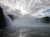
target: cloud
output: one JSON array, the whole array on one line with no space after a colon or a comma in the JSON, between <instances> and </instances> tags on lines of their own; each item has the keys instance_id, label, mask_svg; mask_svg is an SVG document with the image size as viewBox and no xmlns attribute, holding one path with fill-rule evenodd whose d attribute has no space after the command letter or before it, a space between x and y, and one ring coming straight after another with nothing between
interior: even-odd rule
<instances>
[{"instance_id":1,"label":"cloud","mask_svg":"<svg viewBox=\"0 0 50 37\"><path fill-rule=\"evenodd\" d=\"M17 19L16 17L22 17L22 14L19 12L22 12L18 9L17 8L14 12L14 10L8 11L9 7L4 5L0 3L0 5L3 9L3 12L9 15L12 15Z\"/></svg>"},{"instance_id":2,"label":"cloud","mask_svg":"<svg viewBox=\"0 0 50 37\"><path fill-rule=\"evenodd\" d=\"M43 9L45 8L42 8L42 9L37 12L38 13L31 14L31 16L34 16L36 18L40 18L47 17L48 16L49 18L50 14L50 9L48 8Z\"/></svg>"},{"instance_id":3,"label":"cloud","mask_svg":"<svg viewBox=\"0 0 50 37\"><path fill-rule=\"evenodd\" d=\"M16 11L16 9L18 9L22 12L19 13L23 15L23 16L27 14L30 14L32 16L33 13L34 14L40 13L38 14L40 14L44 11L46 11L44 10L50 8L50 0L0 0L0 4L1 3L4 5L9 7L8 10L9 11ZM42 15L44 16L40 16L40 17L38 15L37 18L38 16L39 18L42 17L47 17L45 16L47 15L48 16L49 13L45 14ZM36 19L36 16L34 16L32 17L35 17ZM41 10L42 10L42 11L41 11ZM40 11L40 12L39 12L39 11Z\"/></svg>"}]
</instances>

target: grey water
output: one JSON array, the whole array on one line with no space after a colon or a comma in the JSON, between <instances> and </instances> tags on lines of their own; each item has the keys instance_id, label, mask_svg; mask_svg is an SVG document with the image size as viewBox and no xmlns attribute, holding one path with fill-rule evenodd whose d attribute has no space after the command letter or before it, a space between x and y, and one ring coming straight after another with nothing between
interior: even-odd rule
<instances>
[{"instance_id":1,"label":"grey water","mask_svg":"<svg viewBox=\"0 0 50 37\"><path fill-rule=\"evenodd\" d=\"M11 28L1 29L0 32L0 37L50 37L50 25L48 24L43 25L45 24L37 26L34 27L34 24L33 27L9 27Z\"/></svg>"}]
</instances>

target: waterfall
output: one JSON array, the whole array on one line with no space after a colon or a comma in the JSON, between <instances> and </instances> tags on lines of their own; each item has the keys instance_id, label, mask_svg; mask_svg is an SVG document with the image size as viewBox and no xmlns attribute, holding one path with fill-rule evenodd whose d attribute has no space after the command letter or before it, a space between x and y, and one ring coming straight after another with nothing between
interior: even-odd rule
<instances>
[{"instance_id":1,"label":"waterfall","mask_svg":"<svg viewBox=\"0 0 50 37\"><path fill-rule=\"evenodd\" d=\"M6 26L6 27L10 27L12 25L12 21L9 16L4 13L5 20Z\"/></svg>"}]
</instances>

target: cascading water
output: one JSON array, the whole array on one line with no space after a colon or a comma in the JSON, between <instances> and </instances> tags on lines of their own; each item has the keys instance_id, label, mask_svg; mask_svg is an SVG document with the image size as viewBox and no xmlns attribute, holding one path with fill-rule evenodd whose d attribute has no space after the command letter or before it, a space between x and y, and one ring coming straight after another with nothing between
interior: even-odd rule
<instances>
[{"instance_id":1,"label":"cascading water","mask_svg":"<svg viewBox=\"0 0 50 37\"><path fill-rule=\"evenodd\" d=\"M12 21L9 16L4 13L5 21L7 27L10 27L12 25Z\"/></svg>"}]
</instances>

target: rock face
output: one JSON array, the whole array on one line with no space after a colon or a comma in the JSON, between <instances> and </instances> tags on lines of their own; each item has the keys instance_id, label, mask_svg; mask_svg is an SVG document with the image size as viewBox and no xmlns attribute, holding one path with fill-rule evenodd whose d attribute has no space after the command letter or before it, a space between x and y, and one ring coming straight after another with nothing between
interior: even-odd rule
<instances>
[{"instance_id":1,"label":"rock face","mask_svg":"<svg viewBox=\"0 0 50 37\"><path fill-rule=\"evenodd\" d=\"M15 19L15 16L14 16L10 14L7 15L13 20Z\"/></svg>"},{"instance_id":2,"label":"rock face","mask_svg":"<svg viewBox=\"0 0 50 37\"><path fill-rule=\"evenodd\" d=\"M43 17L45 18L41 18L41 22L44 23L50 23L50 18L48 17Z\"/></svg>"},{"instance_id":3,"label":"rock face","mask_svg":"<svg viewBox=\"0 0 50 37\"><path fill-rule=\"evenodd\" d=\"M5 14L4 13L2 8L0 6L0 29L4 28L9 25L11 24L11 19Z\"/></svg>"},{"instance_id":4,"label":"rock face","mask_svg":"<svg viewBox=\"0 0 50 37\"><path fill-rule=\"evenodd\" d=\"M36 18L36 22L39 23L50 23L50 17L45 17L41 18Z\"/></svg>"},{"instance_id":5,"label":"rock face","mask_svg":"<svg viewBox=\"0 0 50 37\"><path fill-rule=\"evenodd\" d=\"M0 9L0 28L3 28L5 25L5 21L4 18L5 20L3 13L1 6Z\"/></svg>"}]
</instances>

